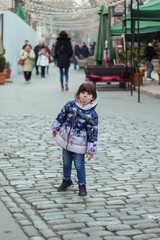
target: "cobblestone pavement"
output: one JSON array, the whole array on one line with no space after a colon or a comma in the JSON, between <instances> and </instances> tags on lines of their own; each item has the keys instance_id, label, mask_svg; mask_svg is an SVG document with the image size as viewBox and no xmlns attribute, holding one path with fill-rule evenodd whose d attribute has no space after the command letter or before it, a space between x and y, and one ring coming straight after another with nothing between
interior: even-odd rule
<instances>
[{"instance_id":1,"label":"cobblestone pavement","mask_svg":"<svg viewBox=\"0 0 160 240\"><path fill-rule=\"evenodd\" d=\"M92 161L86 161L87 179L87 187L88 195L85 197L79 197L75 169L73 169L72 178L74 185L63 193L57 192L57 188L61 182L62 176L61 150L57 145L52 137L50 126L54 116L46 115L42 116L34 115L7 115L0 117L1 128L0 129L0 197L1 199L30 240L87 240L156 240L160 240L160 170L159 166L160 158L160 126L154 125L145 121L127 120L122 117L118 117L100 118L98 153Z\"/></svg>"}]
</instances>

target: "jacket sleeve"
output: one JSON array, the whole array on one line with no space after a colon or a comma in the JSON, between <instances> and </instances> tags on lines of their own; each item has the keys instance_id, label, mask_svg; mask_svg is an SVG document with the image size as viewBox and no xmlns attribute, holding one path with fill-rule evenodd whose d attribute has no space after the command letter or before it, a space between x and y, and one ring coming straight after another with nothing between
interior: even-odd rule
<instances>
[{"instance_id":1,"label":"jacket sleeve","mask_svg":"<svg viewBox=\"0 0 160 240\"><path fill-rule=\"evenodd\" d=\"M35 59L35 54L33 50L32 50L29 55L30 60L31 59Z\"/></svg>"},{"instance_id":2,"label":"jacket sleeve","mask_svg":"<svg viewBox=\"0 0 160 240\"><path fill-rule=\"evenodd\" d=\"M69 101L62 109L60 113L59 113L57 117L53 122L51 127L52 129L52 131L54 131L58 132L61 128L65 121L67 117L69 105Z\"/></svg>"},{"instance_id":3,"label":"jacket sleeve","mask_svg":"<svg viewBox=\"0 0 160 240\"><path fill-rule=\"evenodd\" d=\"M25 60L26 58L26 54L24 50L23 50L20 52L19 59Z\"/></svg>"},{"instance_id":4,"label":"jacket sleeve","mask_svg":"<svg viewBox=\"0 0 160 240\"><path fill-rule=\"evenodd\" d=\"M73 53L73 51L72 46L70 41L69 44L69 57L72 57Z\"/></svg>"},{"instance_id":5,"label":"jacket sleeve","mask_svg":"<svg viewBox=\"0 0 160 240\"><path fill-rule=\"evenodd\" d=\"M87 153L90 153L95 154L97 151L97 147L98 131L98 116L96 112L94 111L89 120L87 126Z\"/></svg>"},{"instance_id":6,"label":"jacket sleeve","mask_svg":"<svg viewBox=\"0 0 160 240\"><path fill-rule=\"evenodd\" d=\"M59 54L58 55L59 49L58 43L57 41L55 48L55 57L57 58Z\"/></svg>"}]
</instances>

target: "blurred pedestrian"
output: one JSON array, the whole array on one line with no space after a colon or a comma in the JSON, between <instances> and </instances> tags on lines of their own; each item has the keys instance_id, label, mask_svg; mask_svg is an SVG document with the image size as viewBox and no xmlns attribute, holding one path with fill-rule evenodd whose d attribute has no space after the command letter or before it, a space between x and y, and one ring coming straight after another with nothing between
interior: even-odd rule
<instances>
[{"instance_id":1,"label":"blurred pedestrian","mask_svg":"<svg viewBox=\"0 0 160 240\"><path fill-rule=\"evenodd\" d=\"M20 59L24 60L24 65L22 67L23 73L24 71L24 76L26 83L29 83L31 79L32 72L34 65L35 54L30 44L29 44L27 45L26 45L24 49L21 52L19 58Z\"/></svg>"},{"instance_id":2,"label":"blurred pedestrian","mask_svg":"<svg viewBox=\"0 0 160 240\"><path fill-rule=\"evenodd\" d=\"M54 63L55 61L55 44L53 42L51 50L51 56L53 60Z\"/></svg>"},{"instance_id":3,"label":"blurred pedestrian","mask_svg":"<svg viewBox=\"0 0 160 240\"><path fill-rule=\"evenodd\" d=\"M65 31L61 31L58 38L57 39L55 50L55 55L57 62L57 66L58 66L60 71L60 75L61 91L64 91L63 76L65 73L65 90L68 90L69 71L70 61L71 56L72 58L73 53L72 46L70 40L70 39Z\"/></svg>"},{"instance_id":4,"label":"blurred pedestrian","mask_svg":"<svg viewBox=\"0 0 160 240\"><path fill-rule=\"evenodd\" d=\"M157 44L157 41L154 39L152 39L151 43L148 44L145 48L145 55L147 67L148 69L146 77L146 80L155 80L155 79L151 77L151 74L154 68L154 66L151 62L153 58L157 56L157 54L154 48Z\"/></svg>"},{"instance_id":5,"label":"blurred pedestrian","mask_svg":"<svg viewBox=\"0 0 160 240\"><path fill-rule=\"evenodd\" d=\"M47 75L49 72L49 65L51 62L51 52L48 46L49 45L44 45L46 49L46 51L48 55L49 64L47 66Z\"/></svg>"},{"instance_id":6,"label":"blurred pedestrian","mask_svg":"<svg viewBox=\"0 0 160 240\"><path fill-rule=\"evenodd\" d=\"M81 55L85 58L87 58L90 54L89 50L85 42L83 42L83 46L81 48L81 52L80 50Z\"/></svg>"},{"instance_id":7,"label":"blurred pedestrian","mask_svg":"<svg viewBox=\"0 0 160 240\"><path fill-rule=\"evenodd\" d=\"M85 153L89 161L97 151L98 118L98 116L95 110L95 108L98 102L98 98L96 90L96 86L91 82L88 81L81 84L76 94L75 100L69 102L64 106L54 122L52 123L52 127L53 135L56 139L57 143L62 147L63 171L63 183L59 186L58 191L66 191L68 187L72 185L71 175L72 165L72 161L74 161L74 164L77 171L77 175L79 187L79 195L83 196L87 195L86 186L85 160Z\"/></svg>"},{"instance_id":8,"label":"blurred pedestrian","mask_svg":"<svg viewBox=\"0 0 160 240\"><path fill-rule=\"evenodd\" d=\"M22 49L24 49L26 45L30 44L29 43L29 41L27 40L25 40L25 44L24 44Z\"/></svg>"},{"instance_id":9,"label":"blurred pedestrian","mask_svg":"<svg viewBox=\"0 0 160 240\"><path fill-rule=\"evenodd\" d=\"M35 46L34 50L35 54L36 58L35 56L35 61L36 75L39 75L39 66L37 65L38 55L39 57L39 53L43 47L44 49L45 47L43 41L39 41L39 44L36 46Z\"/></svg>"},{"instance_id":10,"label":"blurred pedestrian","mask_svg":"<svg viewBox=\"0 0 160 240\"><path fill-rule=\"evenodd\" d=\"M42 48L42 49L39 53L38 59L37 62L37 66L40 66L41 68L41 77L44 78L45 78L45 68L49 65L49 61L48 54L46 48Z\"/></svg>"},{"instance_id":11,"label":"blurred pedestrian","mask_svg":"<svg viewBox=\"0 0 160 240\"><path fill-rule=\"evenodd\" d=\"M79 60L80 56L80 49L79 42L77 41L74 48L74 68L76 71L77 63L77 57Z\"/></svg>"}]
</instances>

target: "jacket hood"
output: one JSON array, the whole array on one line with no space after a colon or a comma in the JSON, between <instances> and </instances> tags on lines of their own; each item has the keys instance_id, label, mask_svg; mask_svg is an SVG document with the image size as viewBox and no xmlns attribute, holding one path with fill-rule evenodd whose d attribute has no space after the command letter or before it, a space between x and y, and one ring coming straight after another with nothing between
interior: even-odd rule
<instances>
[{"instance_id":1,"label":"jacket hood","mask_svg":"<svg viewBox=\"0 0 160 240\"><path fill-rule=\"evenodd\" d=\"M90 110L91 108L95 108L97 106L99 99L98 93L96 90L96 99L88 104L86 105L81 105L81 104L78 98L76 96L75 98L75 102L77 106L83 110Z\"/></svg>"}]
</instances>

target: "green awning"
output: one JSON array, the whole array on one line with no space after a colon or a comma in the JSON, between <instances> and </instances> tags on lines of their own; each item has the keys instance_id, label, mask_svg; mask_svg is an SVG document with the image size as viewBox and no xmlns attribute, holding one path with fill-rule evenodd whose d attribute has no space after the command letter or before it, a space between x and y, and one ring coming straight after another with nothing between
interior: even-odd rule
<instances>
[{"instance_id":1,"label":"green awning","mask_svg":"<svg viewBox=\"0 0 160 240\"><path fill-rule=\"evenodd\" d=\"M160 20L159 22L149 21L139 21L140 30L139 31L140 33L144 33L155 32L160 31ZM111 28L111 34L114 35L122 35L124 33L123 28L123 23L120 23L112 27ZM127 21L126 32L126 34L130 34L131 33L130 26L130 21ZM135 25L135 34L138 33L138 24L136 20Z\"/></svg>"},{"instance_id":2,"label":"green awning","mask_svg":"<svg viewBox=\"0 0 160 240\"><path fill-rule=\"evenodd\" d=\"M145 4L139 8L139 16L142 21L139 21L140 27L140 33L144 33L155 32L160 31L160 0L154 0ZM112 35L122 35L124 32L123 27L123 23L119 23L111 28L111 31ZM130 34L130 20L127 20L126 32L128 34ZM133 17L136 19L138 15L136 14L138 13L137 9L133 9ZM135 23L135 33L139 32L138 31L137 28L138 30L137 20ZM130 11L127 15L127 18L130 19ZM124 20L124 15L123 18Z\"/></svg>"}]
</instances>

